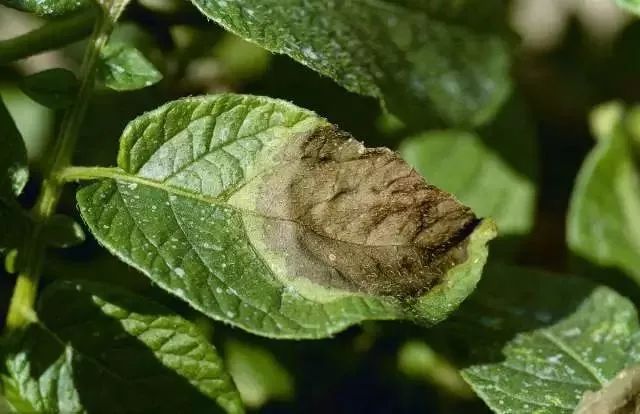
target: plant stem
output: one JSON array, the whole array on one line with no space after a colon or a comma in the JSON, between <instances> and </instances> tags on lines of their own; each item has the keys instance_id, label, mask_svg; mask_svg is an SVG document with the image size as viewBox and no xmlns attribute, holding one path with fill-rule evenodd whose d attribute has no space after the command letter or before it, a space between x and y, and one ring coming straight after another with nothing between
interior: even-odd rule
<instances>
[{"instance_id":1,"label":"plant stem","mask_svg":"<svg viewBox=\"0 0 640 414\"><path fill-rule=\"evenodd\" d=\"M80 86L77 97L74 103L65 114L60 127L59 135L54 147L50 165L45 168L43 186L32 212L35 224L31 237L26 238L22 251L25 267L19 274L7 316L6 329L11 330L24 326L28 323L32 314L43 263L46 246L41 236L43 227L54 213L65 183L58 178L59 172L69 166L74 148L76 144L81 123L84 118L89 100L94 87L97 63L101 50L105 45L114 25L111 20L101 16L97 19L93 34L85 52L80 75Z\"/></svg>"},{"instance_id":2,"label":"plant stem","mask_svg":"<svg viewBox=\"0 0 640 414\"><path fill-rule=\"evenodd\" d=\"M6 40L0 41L0 65L11 63L13 61L21 59L49 50L61 47L82 39L91 34L94 24L96 16L96 12L93 7L85 11L74 14L64 19L51 21L39 28L20 36Z\"/></svg>"}]
</instances>

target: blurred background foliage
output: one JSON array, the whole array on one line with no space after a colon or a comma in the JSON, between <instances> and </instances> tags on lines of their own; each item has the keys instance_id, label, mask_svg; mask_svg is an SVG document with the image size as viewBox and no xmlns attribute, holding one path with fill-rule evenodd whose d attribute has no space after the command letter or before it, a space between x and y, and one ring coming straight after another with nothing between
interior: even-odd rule
<instances>
[{"instance_id":1,"label":"blurred background foliage","mask_svg":"<svg viewBox=\"0 0 640 414\"><path fill-rule=\"evenodd\" d=\"M101 89L91 103L75 160L83 165L114 165L119 135L129 120L169 100L188 95L231 91L288 99L301 107L313 109L369 145L395 148L430 181L457 195L480 215L496 217L502 237L492 247L491 261L530 266L557 272L569 272L572 260L566 246L565 221L577 172L594 143L587 117L593 106L614 99L632 103L640 101L640 22L616 7L612 0L512 0L509 21L521 40L513 70L515 93L494 121L476 131L437 130L429 131L412 130L380 111L377 101L353 94L285 56L275 56L226 32L209 22L184 0L141 0L131 4L114 35L118 40L135 45L164 75L163 81L147 89L121 93ZM154 288L147 279L115 259L91 240L76 247L52 251L45 270L47 278L102 278L152 296L191 318L195 318L224 354L229 368L248 407L264 413L340 413L489 412L482 402L474 397L457 372L452 343L438 343L438 329L428 332L403 324L368 323L327 340L308 342L269 341L202 320L182 304ZM55 67L77 69L84 44L80 42L60 50L48 52L0 68L0 92L26 141L33 174L36 178L61 113L32 102L16 85L22 76ZM18 35L43 24L38 18L0 6L0 40ZM603 280L636 299L638 287L625 278ZM4 274L0 279L0 304L7 305L13 279ZM61 203L60 212L75 215L75 200L70 190ZM22 201L31 206L38 191L37 180L31 180ZM481 340L467 331L468 341Z\"/></svg>"}]
</instances>

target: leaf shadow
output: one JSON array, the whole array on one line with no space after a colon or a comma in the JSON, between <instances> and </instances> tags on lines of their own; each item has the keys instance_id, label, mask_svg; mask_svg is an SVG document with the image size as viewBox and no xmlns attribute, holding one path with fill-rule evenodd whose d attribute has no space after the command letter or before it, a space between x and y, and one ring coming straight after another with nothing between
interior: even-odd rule
<instances>
[{"instance_id":1,"label":"leaf shadow","mask_svg":"<svg viewBox=\"0 0 640 414\"><path fill-rule=\"evenodd\" d=\"M98 286L102 295L78 294L75 284L64 282L53 285L43 296L39 313L40 323L32 326L26 333L22 349L28 347L32 378L39 378L58 360L71 350L72 377L80 402L88 413L173 413L180 412L211 413L215 403L186 379L165 365L145 343L125 330L122 321L105 314L104 309L109 308L119 316L128 316L128 328L158 348L164 348L164 354L167 359L192 350L188 344L180 344L180 339L169 327L155 326L153 331L147 329L143 317L174 316L171 311L161 306L149 306L149 301L137 301L135 296L123 296L115 289L108 288L106 298L102 293L104 288L96 284L76 285L84 290L86 286ZM194 361L193 369L201 375L203 369ZM82 317L78 318L77 311L82 311Z\"/></svg>"}]
</instances>

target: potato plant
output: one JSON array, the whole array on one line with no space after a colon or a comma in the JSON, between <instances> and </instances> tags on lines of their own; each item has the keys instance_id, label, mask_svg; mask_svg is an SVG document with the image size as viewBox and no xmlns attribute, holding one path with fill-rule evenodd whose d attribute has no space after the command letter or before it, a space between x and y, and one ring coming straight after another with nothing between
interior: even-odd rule
<instances>
[{"instance_id":1,"label":"potato plant","mask_svg":"<svg viewBox=\"0 0 640 414\"><path fill-rule=\"evenodd\" d=\"M465 412L528 413L632 413L640 409L640 328L636 307L640 277L640 110L633 106L633 95L604 93L584 101L595 142L567 191L572 193L561 219L550 224L544 210L549 188L544 170L563 163L539 136L545 132L536 119L567 119L575 94L558 103L554 87L530 87L522 73L524 49L510 22L511 0L0 0L0 25L14 19L29 26L0 40L0 245L4 324L0 347L0 378L3 411L22 413ZM569 90L581 69L571 68L558 90ZM617 1L630 17L640 9L634 0ZM623 64L626 81L640 75L631 60ZM556 250L567 249L563 265L552 262ZM614 61L622 54L615 46L606 59ZM530 72L542 77L547 72L531 64ZM594 70L593 80L609 76Z\"/></svg>"}]
</instances>

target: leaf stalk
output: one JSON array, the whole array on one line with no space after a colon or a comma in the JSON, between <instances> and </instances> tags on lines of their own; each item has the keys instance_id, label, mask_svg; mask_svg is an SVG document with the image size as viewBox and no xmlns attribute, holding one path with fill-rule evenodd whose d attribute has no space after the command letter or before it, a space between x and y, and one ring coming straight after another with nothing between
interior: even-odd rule
<instances>
[{"instance_id":1,"label":"leaf stalk","mask_svg":"<svg viewBox=\"0 0 640 414\"><path fill-rule=\"evenodd\" d=\"M80 40L90 35L94 26L96 18L95 8L90 8L85 11L79 12L63 19L51 21L39 28L25 34L9 39L0 41L0 65L3 65L50 50L59 48Z\"/></svg>"}]
</instances>

